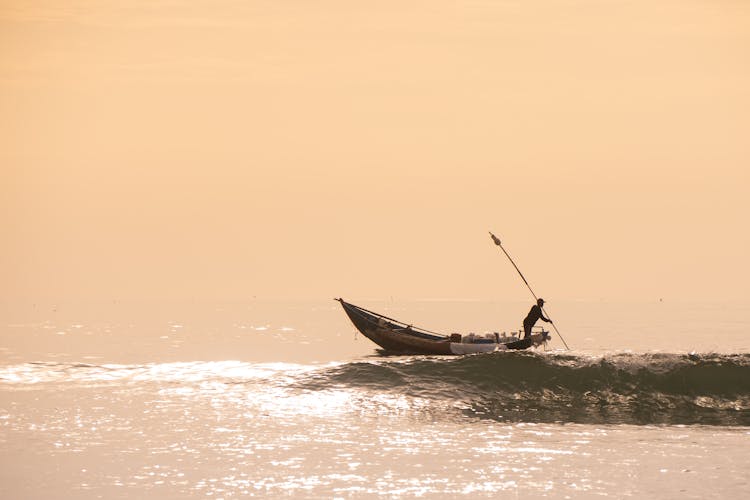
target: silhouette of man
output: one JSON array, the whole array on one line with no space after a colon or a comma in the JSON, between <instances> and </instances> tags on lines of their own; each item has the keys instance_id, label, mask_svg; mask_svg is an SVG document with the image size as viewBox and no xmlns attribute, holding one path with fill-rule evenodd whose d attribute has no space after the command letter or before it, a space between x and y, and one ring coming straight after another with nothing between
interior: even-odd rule
<instances>
[{"instance_id":1,"label":"silhouette of man","mask_svg":"<svg viewBox=\"0 0 750 500\"><path fill-rule=\"evenodd\" d=\"M539 319L541 319L546 322L552 322L547 318L543 316L542 307L544 303L543 299L539 298L536 305L532 306L532 307L527 316L523 321L524 333L524 339L530 337L532 328Z\"/></svg>"}]
</instances>

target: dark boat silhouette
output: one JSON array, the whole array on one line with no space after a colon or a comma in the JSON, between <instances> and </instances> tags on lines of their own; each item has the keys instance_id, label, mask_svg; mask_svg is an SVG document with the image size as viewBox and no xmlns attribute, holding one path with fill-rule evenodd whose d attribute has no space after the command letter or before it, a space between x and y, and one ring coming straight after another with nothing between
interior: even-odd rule
<instances>
[{"instance_id":1,"label":"dark boat silhouette","mask_svg":"<svg viewBox=\"0 0 750 500\"><path fill-rule=\"evenodd\" d=\"M528 338L519 340L517 336L508 336L496 334L481 336L470 335L463 337L459 334L444 335L416 327L349 303L339 298L340 303L357 330L388 353L455 355L491 352L502 350L522 350L542 345L550 338L548 330L538 329Z\"/></svg>"}]
</instances>

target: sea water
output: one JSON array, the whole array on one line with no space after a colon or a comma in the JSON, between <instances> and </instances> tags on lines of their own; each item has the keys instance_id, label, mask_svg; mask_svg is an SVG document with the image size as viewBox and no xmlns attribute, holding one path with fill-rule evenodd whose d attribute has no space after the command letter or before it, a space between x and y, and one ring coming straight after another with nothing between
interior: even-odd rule
<instances>
[{"instance_id":1,"label":"sea water","mask_svg":"<svg viewBox=\"0 0 750 500\"><path fill-rule=\"evenodd\" d=\"M252 300L230 303L123 302L51 304L3 304L0 343L0 498L235 498L244 496L326 498L396 497L625 498L741 498L750 496L750 341L750 307L739 303L672 303L657 301L628 303L572 302L547 305L571 351L565 350L557 332L546 349L455 357L423 356L382 356L370 341L358 334L334 301L285 302ZM461 333L516 330L530 305L523 302L359 300L357 304L431 330Z\"/></svg>"}]
</instances>

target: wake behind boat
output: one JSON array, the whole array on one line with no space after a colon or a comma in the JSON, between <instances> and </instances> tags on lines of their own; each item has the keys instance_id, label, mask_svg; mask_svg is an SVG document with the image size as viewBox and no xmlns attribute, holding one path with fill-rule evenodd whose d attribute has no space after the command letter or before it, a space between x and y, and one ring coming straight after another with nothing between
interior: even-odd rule
<instances>
[{"instance_id":1,"label":"wake behind boat","mask_svg":"<svg viewBox=\"0 0 750 500\"><path fill-rule=\"evenodd\" d=\"M550 338L549 332L540 329L527 338L519 340L516 335L508 336L495 333L484 336L454 334L444 335L419 328L349 303L340 298L337 299L356 328L366 337L389 353L455 355L491 352L502 350L521 350L542 345Z\"/></svg>"}]
</instances>

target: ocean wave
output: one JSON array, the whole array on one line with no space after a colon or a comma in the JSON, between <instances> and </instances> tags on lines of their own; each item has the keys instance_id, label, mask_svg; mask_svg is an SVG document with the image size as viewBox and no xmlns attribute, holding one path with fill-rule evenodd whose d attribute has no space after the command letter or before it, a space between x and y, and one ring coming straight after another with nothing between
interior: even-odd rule
<instances>
[{"instance_id":1,"label":"ocean wave","mask_svg":"<svg viewBox=\"0 0 750 500\"><path fill-rule=\"evenodd\" d=\"M264 383L269 380L278 385L288 383L308 372L320 369L314 366L285 363L249 363L238 361L195 361L187 362L153 363L132 365L44 362L35 362L16 365L0 366L0 388L29 389L51 384L105 385L140 384L154 383L159 384L169 383L178 384L203 383L243 384L259 382Z\"/></svg>"},{"instance_id":2,"label":"ocean wave","mask_svg":"<svg viewBox=\"0 0 750 500\"><path fill-rule=\"evenodd\" d=\"M371 358L321 365L305 365L282 363L250 363L238 361L157 363L137 365L97 365L81 363L31 363L0 367L0 390L64 390L70 388L130 387L136 390L205 389L206 394L231 390L235 397L252 399L287 398L346 395L354 412L392 414L392 401L398 401L398 415L407 407L407 414L421 418L471 418L518 422L559 422L613 424L695 424L737 426L750 426L750 354L703 354L621 353L596 356L567 353L500 352L460 357L404 356Z\"/></svg>"},{"instance_id":3,"label":"ocean wave","mask_svg":"<svg viewBox=\"0 0 750 500\"><path fill-rule=\"evenodd\" d=\"M323 389L335 386L351 386L461 403L467 414L483 418L519 421L557 421L587 423L750 425L750 354L634 354L626 353L597 356L522 352L518 353L498 353L455 358L419 357L392 358L354 362L328 369L304 380L303 385L311 389Z\"/></svg>"}]
</instances>

